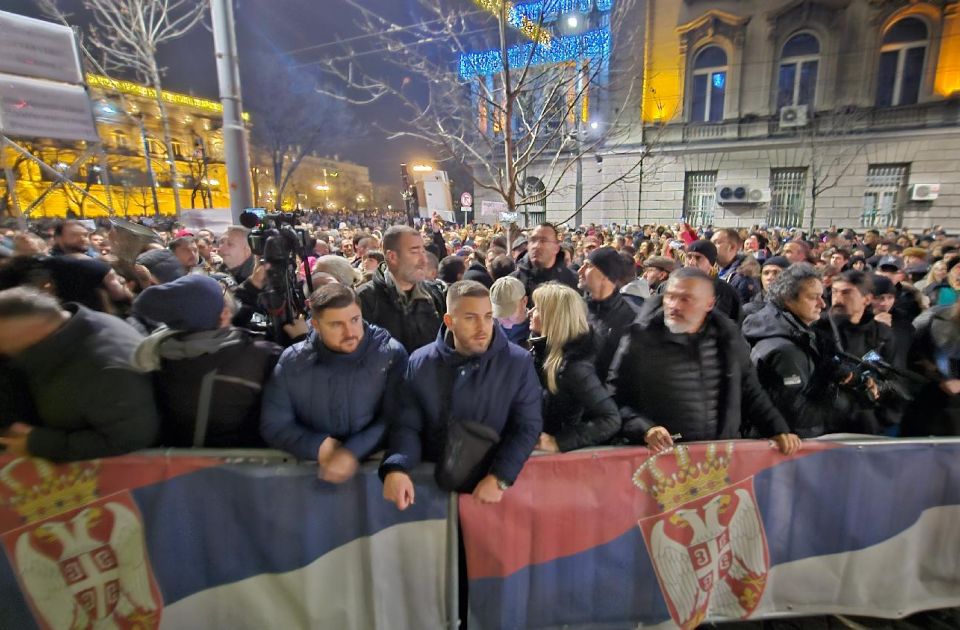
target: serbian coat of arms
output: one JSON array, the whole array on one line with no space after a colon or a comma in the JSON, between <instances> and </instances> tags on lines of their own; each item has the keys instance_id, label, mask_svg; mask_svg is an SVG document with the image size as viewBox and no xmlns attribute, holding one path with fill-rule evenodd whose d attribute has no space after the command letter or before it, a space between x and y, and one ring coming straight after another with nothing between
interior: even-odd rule
<instances>
[{"instance_id":1,"label":"serbian coat of arms","mask_svg":"<svg viewBox=\"0 0 960 630\"><path fill-rule=\"evenodd\" d=\"M54 630L155 628L159 626L162 598L147 556L141 515L128 491L97 498L97 463L54 465L42 460L21 458L12 461L0 471L0 482L5 488L4 505L20 514L22 525L2 534L3 546L41 628Z\"/></svg>"},{"instance_id":2,"label":"serbian coat of arms","mask_svg":"<svg viewBox=\"0 0 960 630\"><path fill-rule=\"evenodd\" d=\"M663 594L673 621L684 630L693 629L707 618L744 619L749 617L759 605L766 585L769 568L769 553L763 526L754 496L753 476L732 484L727 473L735 444L731 442L721 445L711 444L697 462L687 447L680 445L665 453L651 456L633 475L634 484L655 499L661 512L638 521Z\"/></svg>"}]
</instances>

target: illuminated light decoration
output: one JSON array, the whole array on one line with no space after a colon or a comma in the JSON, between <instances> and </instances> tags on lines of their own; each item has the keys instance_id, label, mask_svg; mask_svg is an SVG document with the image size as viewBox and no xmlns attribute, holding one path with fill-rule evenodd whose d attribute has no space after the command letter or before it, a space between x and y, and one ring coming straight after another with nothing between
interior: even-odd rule
<instances>
[{"instance_id":1,"label":"illuminated light decoration","mask_svg":"<svg viewBox=\"0 0 960 630\"><path fill-rule=\"evenodd\" d=\"M523 68L529 59L530 66L536 66L569 62L585 59L600 59L608 57L610 53L612 40L609 28L604 28L580 34L555 39L549 48L532 43L519 44L508 49L508 59L510 68ZM459 75L464 79L493 75L502 70L501 52L497 49L461 55L459 59Z\"/></svg>"},{"instance_id":2,"label":"illuminated light decoration","mask_svg":"<svg viewBox=\"0 0 960 630\"><path fill-rule=\"evenodd\" d=\"M536 2L532 2L515 5L513 9L519 17L524 18L534 24L546 24L557 21L562 16L569 14L588 14L594 6L598 12L608 12L612 10L613 0L541 0Z\"/></svg>"},{"instance_id":3,"label":"illuminated light decoration","mask_svg":"<svg viewBox=\"0 0 960 630\"><path fill-rule=\"evenodd\" d=\"M147 98L156 99L156 89L128 81L117 80L101 75L87 74L86 78L88 86L109 90L113 90L125 94ZM222 114L223 109L222 104L215 101L195 97L184 94L162 90L161 95L162 100L169 103ZM243 112L243 119L249 122L249 113Z\"/></svg>"},{"instance_id":4,"label":"illuminated light decoration","mask_svg":"<svg viewBox=\"0 0 960 630\"><path fill-rule=\"evenodd\" d=\"M503 10L506 14L508 23L533 41L548 46L552 38L550 32L542 27L536 22L529 19L511 3L503 0L474 0L475 4L495 15L500 15Z\"/></svg>"}]
</instances>

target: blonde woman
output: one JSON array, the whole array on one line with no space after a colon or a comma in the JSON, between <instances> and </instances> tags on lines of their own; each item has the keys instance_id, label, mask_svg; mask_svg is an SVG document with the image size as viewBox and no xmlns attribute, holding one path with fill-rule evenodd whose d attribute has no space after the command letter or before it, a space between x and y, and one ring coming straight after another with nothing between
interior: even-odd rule
<instances>
[{"instance_id":1,"label":"blonde woman","mask_svg":"<svg viewBox=\"0 0 960 630\"><path fill-rule=\"evenodd\" d=\"M543 412L544 430L539 439L537 449L549 452L561 452L608 443L620 432L621 424L618 408L597 375L594 362L595 342L587 321L587 311L584 301L576 291L562 284L551 282L540 286L533 292L533 300L536 305L532 312L531 329L537 337L530 342L544 390Z\"/></svg>"}]
</instances>

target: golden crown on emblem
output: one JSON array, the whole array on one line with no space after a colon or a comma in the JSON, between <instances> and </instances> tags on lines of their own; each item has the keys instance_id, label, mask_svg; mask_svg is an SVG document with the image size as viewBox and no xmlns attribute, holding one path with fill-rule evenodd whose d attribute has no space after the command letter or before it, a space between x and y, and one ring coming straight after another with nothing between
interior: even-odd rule
<instances>
[{"instance_id":1,"label":"golden crown on emblem","mask_svg":"<svg viewBox=\"0 0 960 630\"><path fill-rule=\"evenodd\" d=\"M81 463L54 465L45 460L33 458L19 458L10 462L0 470L0 484L7 487L3 499L4 506L15 510L25 522L32 522L88 504L97 498L98 468L97 463Z\"/></svg>"},{"instance_id":2,"label":"golden crown on emblem","mask_svg":"<svg viewBox=\"0 0 960 630\"><path fill-rule=\"evenodd\" d=\"M726 443L724 451L719 452L717 443L710 443L706 450L704 460L694 461L687 446L677 444L672 450L676 464L674 470L668 472L658 465L658 458L669 453L653 455L638 468L633 475L633 482L641 491L648 492L657 502L662 509L671 510L685 503L702 496L708 495L729 485L728 469L735 444L731 441Z\"/></svg>"}]
</instances>

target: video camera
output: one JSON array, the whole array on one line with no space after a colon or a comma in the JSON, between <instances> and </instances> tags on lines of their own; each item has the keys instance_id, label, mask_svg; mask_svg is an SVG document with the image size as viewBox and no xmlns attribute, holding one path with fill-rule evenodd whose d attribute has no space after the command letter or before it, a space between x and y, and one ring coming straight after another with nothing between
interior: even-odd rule
<instances>
[{"instance_id":1,"label":"video camera","mask_svg":"<svg viewBox=\"0 0 960 630\"><path fill-rule=\"evenodd\" d=\"M308 235L306 230L298 226L298 217L288 213L267 213L262 209L244 211L240 216L240 223L250 230L248 241L252 251L267 267L267 283L259 299L261 307L266 311L268 319L268 332L273 341L285 340L284 326L293 322L296 317L307 312L306 297L297 278L297 259L301 259L309 293L313 290L307 257Z\"/></svg>"},{"instance_id":2,"label":"video camera","mask_svg":"<svg viewBox=\"0 0 960 630\"><path fill-rule=\"evenodd\" d=\"M839 373L853 375L852 381L847 385L862 394L869 399L869 381L872 380L876 385L881 398L885 395L892 395L904 401L909 401L913 399L913 394L904 381L923 384L927 379L920 375L910 371L897 368L884 361L876 350L869 351L862 358L839 349L834 358Z\"/></svg>"}]
</instances>

